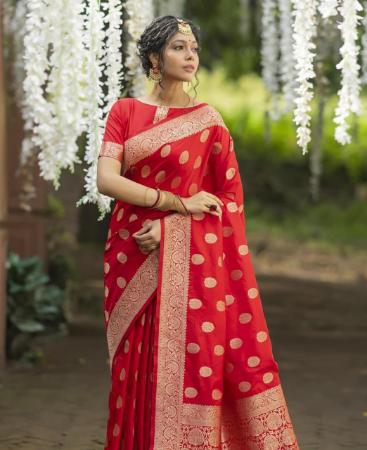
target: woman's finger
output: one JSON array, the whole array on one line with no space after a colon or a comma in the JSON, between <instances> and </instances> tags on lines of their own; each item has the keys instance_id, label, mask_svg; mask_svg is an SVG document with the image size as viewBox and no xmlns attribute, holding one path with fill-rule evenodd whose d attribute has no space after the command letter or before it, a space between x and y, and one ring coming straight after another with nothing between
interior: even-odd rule
<instances>
[{"instance_id":1,"label":"woman's finger","mask_svg":"<svg viewBox=\"0 0 367 450\"><path fill-rule=\"evenodd\" d=\"M220 216L221 218L222 214L221 210L215 210L211 209L211 206L207 204L206 203L207 211L207 212L213 215Z\"/></svg>"},{"instance_id":2,"label":"woman's finger","mask_svg":"<svg viewBox=\"0 0 367 450\"><path fill-rule=\"evenodd\" d=\"M133 236L139 236L145 233L150 230L151 226L151 223L147 223L149 224L145 224L141 229L136 232L131 235Z\"/></svg>"},{"instance_id":3,"label":"woman's finger","mask_svg":"<svg viewBox=\"0 0 367 450\"><path fill-rule=\"evenodd\" d=\"M135 239L140 242L144 242L152 238L152 236L150 232L146 232L146 233L142 235L134 236Z\"/></svg>"},{"instance_id":4,"label":"woman's finger","mask_svg":"<svg viewBox=\"0 0 367 450\"><path fill-rule=\"evenodd\" d=\"M220 198L213 194L209 192L207 192L207 194L222 206L224 205L224 203Z\"/></svg>"},{"instance_id":5,"label":"woman's finger","mask_svg":"<svg viewBox=\"0 0 367 450\"><path fill-rule=\"evenodd\" d=\"M222 210L221 205L214 199L212 198L208 199L208 198L204 201L204 205L208 208L209 208L209 212L215 215L220 215L222 214ZM213 209L213 204L216 207L214 208Z\"/></svg>"},{"instance_id":6,"label":"woman's finger","mask_svg":"<svg viewBox=\"0 0 367 450\"><path fill-rule=\"evenodd\" d=\"M153 250L159 246L157 244L153 244L148 246L143 245L145 246L140 246L140 248L141 250L147 252L145 251L149 251Z\"/></svg>"},{"instance_id":7,"label":"woman's finger","mask_svg":"<svg viewBox=\"0 0 367 450\"><path fill-rule=\"evenodd\" d=\"M216 196L210 193L208 193L208 197L209 196L211 202L213 202L213 201L218 205L217 207L221 208L222 205L224 205L224 202Z\"/></svg>"}]
</instances>

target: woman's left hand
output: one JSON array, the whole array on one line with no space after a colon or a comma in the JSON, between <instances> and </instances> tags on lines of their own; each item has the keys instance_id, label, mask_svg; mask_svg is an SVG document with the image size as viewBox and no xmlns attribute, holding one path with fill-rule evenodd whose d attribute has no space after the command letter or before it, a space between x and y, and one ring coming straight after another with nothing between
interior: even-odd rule
<instances>
[{"instance_id":1,"label":"woman's left hand","mask_svg":"<svg viewBox=\"0 0 367 450\"><path fill-rule=\"evenodd\" d=\"M131 235L135 238L135 239L140 249L144 252L149 252L160 246L159 245L161 240L161 228L160 219L156 219L150 221L141 228L141 229Z\"/></svg>"}]
</instances>

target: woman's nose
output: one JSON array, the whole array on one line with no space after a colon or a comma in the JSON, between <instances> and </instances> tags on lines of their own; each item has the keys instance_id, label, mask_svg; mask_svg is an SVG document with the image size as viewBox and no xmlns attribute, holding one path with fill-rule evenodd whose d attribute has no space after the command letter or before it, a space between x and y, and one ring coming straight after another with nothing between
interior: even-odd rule
<instances>
[{"instance_id":1,"label":"woman's nose","mask_svg":"<svg viewBox=\"0 0 367 450\"><path fill-rule=\"evenodd\" d=\"M189 49L187 50L187 54L190 58L194 56L195 54L193 50Z\"/></svg>"}]
</instances>

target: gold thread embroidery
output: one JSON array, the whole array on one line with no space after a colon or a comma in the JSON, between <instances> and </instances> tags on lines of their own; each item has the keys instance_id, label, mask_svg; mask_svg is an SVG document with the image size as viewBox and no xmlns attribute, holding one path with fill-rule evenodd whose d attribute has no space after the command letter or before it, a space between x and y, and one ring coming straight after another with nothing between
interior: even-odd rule
<instances>
[{"instance_id":1,"label":"gold thread embroidery","mask_svg":"<svg viewBox=\"0 0 367 450\"><path fill-rule=\"evenodd\" d=\"M167 117L169 109L169 107L167 106L158 106L156 109L155 115L153 121L153 123L156 123L160 121Z\"/></svg>"},{"instance_id":2,"label":"gold thread embroidery","mask_svg":"<svg viewBox=\"0 0 367 450\"><path fill-rule=\"evenodd\" d=\"M113 308L107 326L107 336L110 364L110 368L112 367L113 359L118 346L122 339L129 325L146 301L152 294L157 287L158 277L159 249L152 251L134 275Z\"/></svg>"},{"instance_id":3,"label":"gold thread embroidery","mask_svg":"<svg viewBox=\"0 0 367 450\"><path fill-rule=\"evenodd\" d=\"M209 450L220 448L234 450L248 448L260 450L276 449L281 450L299 450L281 385L280 384L265 391L246 398L238 399L230 404L225 403L221 406L217 405L205 405L183 404L182 437L180 447L189 450L196 448L200 445Z\"/></svg>"},{"instance_id":4,"label":"gold thread embroidery","mask_svg":"<svg viewBox=\"0 0 367 450\"><path fill-rule=\"evenodd\" d=\"M108 141L103 141L100 148L99 157L104 156L111 157L117 159L121 162L122 162L123 158L123 152L124 148L123 144L119 144L114 142Z\"/></svg>"},{"instance_id":5,"label":"gold thread embroidery","mask_svg":"<svg viewBox=\"0 0 367 450\"><path fill-rule=\"evenodd\" d=\"M130 167L153 153L163 145L172 142L182 139L201 131L208 127L218 125L227 128L219 112L209 105L207 105L173 119L165 122L130 138L125 141L125 172Z\"/></svg>"},{"instance_id":6,"label":"gold thread embroidery","mask_svg":"<svg viewBox=\"0 0 367 450\"><path fill-rule=\"evenodd\" d=\"M159 328L158 358L158 379L156 397L155 431L154 448L169 450L178 449L180 440L181 407L183 400L183 372L185 353L186 317L188 289L191 225L191 216L185 216L174 213L164 217L164 248L162 273Z\"/></svg>"}]
</instances>

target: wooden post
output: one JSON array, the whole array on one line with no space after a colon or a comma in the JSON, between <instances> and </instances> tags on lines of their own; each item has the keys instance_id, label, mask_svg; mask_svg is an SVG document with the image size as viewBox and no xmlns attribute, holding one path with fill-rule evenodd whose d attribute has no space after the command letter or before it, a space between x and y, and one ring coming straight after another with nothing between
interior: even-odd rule
<instances>
[{"instance_id":1,"label":"wooden post","mask_svg":"<svg viewBox=\"0 0 367 450\"><path fill-rule=\"evenodd\" d=\"M4 370L6 363L5 341L6 333L6 273L5 264L7 253L8 232L7 228L8 212L8 190L7 179L6 137L5 115L6 111L6 99L4 83L4 77L3 40L3 1L0 0L0 370Z\"/></svg>"}]
</instances>

